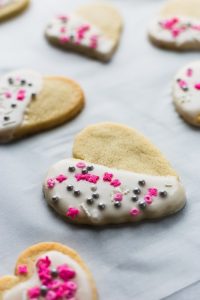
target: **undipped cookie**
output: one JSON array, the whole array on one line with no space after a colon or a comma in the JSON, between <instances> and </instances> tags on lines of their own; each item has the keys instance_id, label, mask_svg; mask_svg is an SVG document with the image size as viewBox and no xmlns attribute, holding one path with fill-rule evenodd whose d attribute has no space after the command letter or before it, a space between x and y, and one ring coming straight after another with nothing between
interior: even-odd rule
<instances>
[{"instance_id":1,"label":"undipped cookie","mask_svg":"<svg viewBox=\"0 0 200 300\"><path fill-rule=\"evenodd\" d=\"M50 43L67 50L78 52L103 61L107 61L111 59L118 45L122 29L122 19L118 11L112 6L103 2L104 3L95 3L82 6L72 14L58 16L50 22L46 30L46 36Z\"/></svg>"},{"instance_id":2,"label":"undipped cookie","mask_svg":"<svg viewBox=\"0 0 200 300\"><path fill-rule=\"evenodd\" d=\"M169 0L161 10L157 17L153 21L150 26L149 31L150 39L157 45L162 47L169 48L177 50L191 50L200 49L200 0Z\"/></svg>"},{"instance_id":3,"label":"undipped cookie","mask_svg":"<svg viewBox=\"0 0 200 300\"><path fill-rule=\"evenodd\" d=\"M81 110L84 104L84 95L79 85L73 81L64 77L47 77L43 78L40 74L31 70L20 70L9 73L0 78L0 142L7 142L28 135L52 128L65 122L76 116Z\"/></svg>"},{"instance_id":4,"label":"undipped cookie","mask_svg":"<svg viewBox=\"0 0 200 300\"><path fill-rule=\"evenodd\" d=\"M90 126L84 130L76 137L73 150L73 155L75 159L70 158L61 161L51 167L44 182L44 193L46 200L50 206L69 221L86 224L99 225L116 223L135 222L144 219L160 218L174 213L180 210L185 204L186 199L184 190L176 173L160 152L146 138L136 131L132 129L122 125L110 123L103 123L96 125Z\"/></svg>"},{"instance_id":5,"label":"undipped cookie","mask_svg":"<svg viewBox=\"0 0 200 300\"><path fill-rule=\"evenodd\" d=\"M0 21L1 21L16 15L21 12L25 9L26 9L29 4L30 0L0 0Z\"/></svg>"},{"instance_id":6,"label":"undipped cookie","mask_svg":"<svg viewBox=\"0 0 200 300\"><path fill-rule=\"evenodd\" d=\"M196 126L200 126L200 61L196 61L188 64L178 71L175 77L173 85L173 98L176 109L178 113L182 116L184 120L191 124Z\"/></svg>"},{"instance_id":7,"label":"undipped cookie","mask_svg":"<svg viewBox=\"0 0 200 300\"><path fill-rule=\"evenodd\" d=\"M0 278L0 300L26 300L63 300L67 299L72 300L78 299L79 300L97 300L98 298L94 281L92 275L85 264L75 251L61 244L55 243L40 243L29 248L22 253L18 259L17 262L14 276L7 276Z\"/></svg>"}]
</instances>

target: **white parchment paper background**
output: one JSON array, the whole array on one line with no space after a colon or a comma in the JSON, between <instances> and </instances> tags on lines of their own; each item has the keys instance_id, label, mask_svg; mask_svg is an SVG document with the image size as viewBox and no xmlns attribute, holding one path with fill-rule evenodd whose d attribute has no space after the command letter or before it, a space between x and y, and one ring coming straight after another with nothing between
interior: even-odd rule
<instances>
[{"instance_id":1,"label":"white parchment paper background","mask_svg":"<svg viewBox=\"0 0 200 300\"><path fill-rule=\"evenodd\" d=\"M146 35L148 23L164 0L108 0L119 8L124 17L125 27L120 47L112 62L106 65L77 55L65 53L48 45L43 36L43 31L49 19L56 14L64 12L86 2L83 0L32 0L32 5L28 11L16 18L0 25L0 73L23 67L33 68L45 75L66 75L78 81L86 92L87 106L81 115L73 121L57 129L4 146L0 146L0 275L12 273L18 254L28 246L41 241L58 241L76 249L84 259L94 274L101 300L137 300L180 299L195 300L199 298L200 290L198 283L200 276L200 240L199 236L200 226L200 144L199 131L190 127L181 120L174 110L171 98L171 81L178 68L192 60L199 59L199 53L174 53L157 49L148 42ZM41 188L43 179L49 166L59 160L70 156L74 137L80 130L89 124L107 120L124 123L138 129L148 136L165 154L179 173L187 189L188 203L186 209L174 216L160 221L100 229L73 226L67 224L48 208L42 196Z\"/></svg>"}]
</instances>

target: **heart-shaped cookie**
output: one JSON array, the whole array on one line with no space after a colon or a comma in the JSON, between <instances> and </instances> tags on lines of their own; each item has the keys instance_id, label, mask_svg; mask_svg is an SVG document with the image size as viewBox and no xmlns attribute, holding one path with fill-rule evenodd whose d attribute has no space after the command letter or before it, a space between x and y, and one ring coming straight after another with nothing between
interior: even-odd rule
<instances>
[{"instance_id":1,"label":"heart-shaped cookie","mask_svg":"<svg viewBox=\"0 0 200 300\"><path fill-rule=\"evenodd\" d=\"M82 300L97 300L98 298L94 281L92 275L85 264L75 251L61 244L55 243L41 243L31 247L24 251L18 259L15 270L15 276L7 276L0 278L0 300L46 300L64 300L66 299L73 300L77 299Z\"/></svg>"},{"instance_id":2,"label":"heart-shaped cookie","mask_svg":"<svg viewBox=\"0 0 200 300\"><path fill-rule=\"evenodd\" d=\"M29 4L30 0L0 0L0 21L1 21L16 15L20 13L25 9L26 9Z\"/></svg>"},{"instance_id":3,"label":"heart-shaped cookie","mask_svg":"<svg viewBox=\"0 0 200 300\"><path fill-rule=\"evenodd\" d=\"M159 218L176 212L182 208L185 204L185 192L175 172L160 152L144 137L136 131L125 126L109 123L104 123L96 125L90 126L81 132L77 137L74 144L73 155L76 159L67 159L59 162L50 168L44 183L44 195L49 205L68 220L77 223L99 225L115 223L134 222L149 218Z\"/></svg>"},{"instance_id":4,"label":"heart-shaped cookie","mask_svg":"<svg viewBox=\"0 0 200 300\"><path fill-rule=\"evenodd\" d=\"M196 126L200 126L200 61L196 61L188 64L178 71L175 77L173 85L173 98L176 109L178 113L182 116L184 120L191 124Z\"/></svg>"},{"instance_id":5,"label":"heart-shaped cookie","mask_svg":"<svg viewBox=\"0 0 200 300\"><path fill-rule=\"evenodd\" d=\"M78 52L103 61L107 61L111 59L118 45L122 29L122 19L118 11L111 5L104 3L93 3L83 6L78 9L72 14L58 16L50 22L46 30L46 36L49 42L56 46L60 47L67 50Z\"/></svg>"},{"instance_id":6,"label":"heart-shaped cookie","mask_svg":"<svg viewBox=\"0 0 200 300\"><path fill-rule=\"evenodd\" d=\"M39 74L33 71L27 70L19 70L7 74L0 79L0 142L7 142L11 140L52 128L65 122L76 116L81 110L84 104L84 96L80 86L71 80L63 77L46 77L44 78Z\"/></svg>"},{"instance_id":7,"label":"heart-shaped cookie","mask_svg":"<svg viewBox=\"0 0 200 300\"><path fill-rule=\"evenodd\" d=\"M200 4L199 0L170 0L161 10L157 17L153 21L150 26L149 31L149 35L151 40L157 45L162 47L180 50L191 50L200 49Z\"/></svg>"}]
</instances>

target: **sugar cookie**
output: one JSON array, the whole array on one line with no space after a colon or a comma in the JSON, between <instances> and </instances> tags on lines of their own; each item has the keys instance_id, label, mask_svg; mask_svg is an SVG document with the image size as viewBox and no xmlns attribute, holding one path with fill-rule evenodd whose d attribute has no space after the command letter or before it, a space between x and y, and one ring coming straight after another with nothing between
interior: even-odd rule
<instances>
[{"instance_id":1,"label":"sugar cookie","mask_svg":"<svg viewBox=\"0 0 200 300\"><path fill-rule=\"evenodd\" d=\"M1 21L14 16L20 13L24 10L26 9L29 4L30 0L0 0L0 21Z\"/></svg>"},{"instance_id":2,"label":"sugar cookie","mask_svg":"<svg viewBox=\"0 0 200 300\"><path fill-rule=\"evenodd\" d=\"M39 74L31 70L20 70L9 73L0 78L0 142L8 142L15 139L51 128L61 124L69 120L77 115L83 107L84 103L84 98L83 93L79 85L69 79L60 77L48 77L44 78Z\"/></svg>"},{"instance_id":3,"label":"sugar cookie","mask_svg":"<svg viewBox=\"0 0 200 300\"><path fill-rule=\"evenodd\" d=\"M122 19L118 11L111 5L104 3L96 3L82 6L72 14L68 15L62 15L58 16L50 22L46 30L46 36L49 42L66 50L78 52L103 61L107 61L111 59L118 45L122 29Z\"/></svg>"},{"instance_id":4,"label":"sugar cookie","mask_svg":"<svg viewBox=\"0 0 200 300\"><path fill-rule=\"evenodd\" d=\"M22 253L18 259L15 270L15 276L7 276L0 278L0 300L20 300L24 299L31 300L37 300L42 299L51 300L55 299L60 300L69 299L73 300L77 299L82 300L97 300L98 298L94 281L92 275L85 264L75 251L61 244L55 243L40 243L29 248Z\"/></svg>"},{"instance_id":5,"label":"sugar cookie","mask_svg":"<svg viewBox=\"0 0 200 300\"><path fill-rule=\"evenodd\" d=\"M165 48L169 48L177 50L191 50L200 49L200 4L199 0L170 0L161 10L157 17L153 21L150 26L149 31L149 35L151 40L157 45Z\"/></svg>"},{"instance_id":6,"label":"sugar cookie","mask_svg":"<svg viewBox=\"0 0 200 300\"><path fill-rule=\"evenodd\" d=\"M44 182L44 192L45 198L49 205L67 220L72 222L85 224L98 225L139 221L143 219L158 218L174 213L181 209L185 204L185 193L176 173L162 155L148 140L135 130L118 124L106 123L90 126L84 130L76 137L73 152L74 160L73 158L62 160L51 167Z\"/></svg>"},{"instance_id":7,"label":"sugar cookie","mask_svg":"<svg viewBox=\"0 0 200 300\"><path fill-rule=\"evenodd\" d=\"M176 75L174 80L173 89L173 97L174 103L178 113L182 116L184 120L191 124L196 126L200 126L200 61L196 61L188 64L180 70Z\"/></svg>"}]
</instances>

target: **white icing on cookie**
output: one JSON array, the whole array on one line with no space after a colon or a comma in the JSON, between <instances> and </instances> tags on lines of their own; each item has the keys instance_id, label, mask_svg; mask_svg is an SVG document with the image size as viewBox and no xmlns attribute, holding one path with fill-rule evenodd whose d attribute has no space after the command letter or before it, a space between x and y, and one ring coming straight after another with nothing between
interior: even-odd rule
<instances>
[{"instance_id":1,"label":"white icing on cookie","mask_svg":"<svg viewBox=\"0 0 200 300\"><path fill-rule=\"evenodd\" d=\"M97 224L132 222L147 218L159 217L176 212L184 206L185 202L185 193L183 188L178 179L172 176L153 176L114 169L99 165L89 163L72 159L66 159L55 164L49 171L44 184L44 194L47 201L58 213L73 221L80 223Z\"/></svg>"},{"instance_id":2,"label":"white icing on cookie","mask_svg":"<svg viewBox=\"0 0 200 300\"><path fill-rule=\"evenodd\" d=\"M24 121L24 115L28 108L29 103L35 98L42 88L43 81L41 75L33 71L27 70L20 70L9 73L0 78L0 142L6 142L12 139L15 129L21 125Z\"/></svg>"},{"instance_id":3,"label":"white icing on cookie","mask_svg":"<svg viewBox=\"0 0 200 300\"><path fill-rule=\"evenodd\" d=\"M20 0L0 0L0 9L3 8L3 7L13 3L15 3Z\"/></svg>"},{"instance_id":4,"label":"white icing on cookie","mask_svg":"<svg viewBox=\"0 0 200 300\"><path fill-rule=\"evenodd\" d=\"M101 31L101 30L94 25L89 23L78 15L73 14L68 16L60 16L52 20L52 21L48 26L46 32L47 37L57 39L61 45L67 45L68 43L76 45L77 47L80 46L88 48L93 49L103 54L109 53L113 50L114 42L110 39L106 37Z\"/></svg>"},{"instance_id":5,"label":"white icing on cookie","mask_svg":"<svg viewBox=\"0 0 200 300\"><path fill-rule=\"evenodd\" d=\"M67 266L71 268L76 272L76 277L72 281L76 283L77 287L76 297L72 299L85 300L92 300L92 291L88 281L87 274L77 262L70 257L60 252L56 251L49 251L38 257L37 260L45 258L47 256L51 261L51 267L55 269L60 265L67 264ZM27 295L28 289L38 286L42 286L38 276L36 266L34 266L34 271L33 275L27 280L19 284L5 292L3 296L2 300L26 300L31 299ZM46 299L44 296L39 298L33 298L36 299ZM53 299L52 297L47 299ZM64 298L59 298L62 299ZM73 298L68 298L71 299Z\"/></svg>"},{"instance_id":6,"label":"white icing on cookie","mask_svg":"<svg viewBox=\"0 0 200 300\"><path fill-rule=\"evenodd\" d=\"M184 46L186 45L193 48L193 44L195 43L199 43L200 41L200 20L189 17L183 16L173 16L169 17L165 17L167 18L159 17L155 18L155 19L151 24L149 30L150 36L152 36L155 40L178 47Z\"/></svg>"},{"instance_id":7,"label":"white icing on cookie","mask_svg":"<svg viewBox=\"0 0 200 300\"><path fill-rule=\"evenodd\" d=\"M194 123L200 123L200 60L189 64L184 67L176 74L173 86L173 94L174 102L178 112L189 122Z\"/></svg>"}]
</instances>

